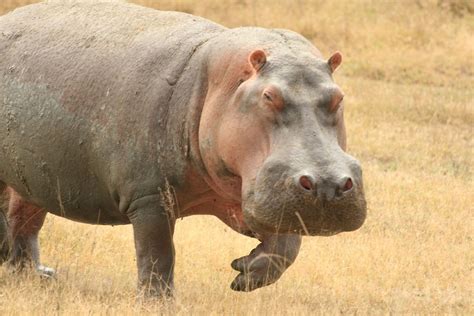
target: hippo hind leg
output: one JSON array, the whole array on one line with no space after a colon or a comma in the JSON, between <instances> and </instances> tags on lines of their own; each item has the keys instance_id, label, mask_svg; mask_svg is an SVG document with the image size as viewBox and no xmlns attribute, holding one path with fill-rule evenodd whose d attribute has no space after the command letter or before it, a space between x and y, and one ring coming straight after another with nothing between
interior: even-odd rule
<instances>
[{"instance_id":1,"label":"hippo hind leg","mask_svg":"<svg viewBox=\"0 0 474 316\"><path fill-rule=\"evenodd\" d=\"M25 201L14 191L10 188L6 188L6 192L8 203L8 209L6 213L7 227L9 246L8 264L15 272L29 266L33 266L39 274L44 277L49 277L54 275L54 270L43 266L40 262L40 255L38 237L39 232L44 222L47 212L43 209Z\"/></svg>"},{"instance_id":2,"label":"hippo hind leg","mask_svg":"<svg viewBox=\"0 0 474 316\"><path fill-rule=\"evenodd\" d=\"M5 191L6 189L6 185L0 181L0 265L8 259L9 250L8 235L8 225L6 216L8 204Z\"/></svg>"},{"instance_id":3,"label":"hippo hind leg","mask_svg":"<svg viewBox=\"0 0 474 316\"><path fill-rule=\"evenodd\" d=\"M0 209L0 264L1 264L7 260L9 251L8 242L8 232L7 221L2 209Z\"/></svg>"}]
</instances>

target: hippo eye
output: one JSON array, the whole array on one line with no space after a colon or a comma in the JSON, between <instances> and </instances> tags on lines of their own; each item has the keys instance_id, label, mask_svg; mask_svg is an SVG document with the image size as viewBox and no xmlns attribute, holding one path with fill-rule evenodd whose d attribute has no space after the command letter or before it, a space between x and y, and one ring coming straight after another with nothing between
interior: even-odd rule
<instances>
[{"instance_id":1,"label":"hippo eye","mask_svg":"<svg viewBox=\"0 0 474 316\"><path fill-rule=\"evenodd\" d=\"M342 105L343 103L344 95L341 93L333 96L331 101L330 102L329 107L329 111L334 113L337 112Z\"/></svg>"},{"instance_id":2,"label":"hippo eye","mask_svg":"<svg viewBox=\"0 0 474 316\"><path fill-rule=\"evenodd\" d=\"M337 126L341 120L342 119L343 105L344 105L343 102L340 102L334 116L333 115L333 120L332 124L333 126Z\"/></svg>"},{"instance_id":3,"label":"hippo eye","mask_svg":"<svg viewBox=\"0 0 474 316\"><path fill-rule=\"evenodd\" d=\"M272 102L273 100L271 96L268 92L264 92L264 94L263 94L266 100Z\"/></svg>"},{"instance_id":4,"label":"hippo eye","mask_svg":"<svg viewBox=\"0 0 474 316\"><path fill-rule=\"evenodd\" d=\"M264 90L262 94L262 98L265 104L268 108L273 110L280 111L282 110L284 105L283 102L281 95L277 89L273 87Z\"/></svg>"},{"instance_id":5,"label":"hippo eye","mask_svg":"<svg viewBox=\"0 0 474 316\"><path fill-rule=\"evenodd\" d=\"M331 112L338 113L343 105L343 100L341 100L341 101L331 107Z\"/></svg>"}]
</instances>

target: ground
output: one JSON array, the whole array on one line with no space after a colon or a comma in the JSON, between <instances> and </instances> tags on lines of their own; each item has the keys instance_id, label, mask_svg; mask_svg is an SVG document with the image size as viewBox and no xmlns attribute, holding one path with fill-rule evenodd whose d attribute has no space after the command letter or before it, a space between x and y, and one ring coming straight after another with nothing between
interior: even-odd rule
<instances>
[{"instance_id":1,"label":"ground","mask_svg":"<svg viewBox=\"0 0 474 316\"><path fill-rule=\"evenodd\" d=\"M206 17L227 26L254 25L292 29L308 37L328 57L336 50L343 52L344 62L334 77L345 92L349 152L362 161L368 205L368 219L360 230L327 238L304 237L301 253L296 262L276 284L250 293L238 293L230 290L229 285L235 275L230 266L231 260L246 254L256 245L256 241L235 233L212 217L191 217L177 222L176 298L174 303L142 302L135 299L136 271L131 227L103 227L83 225L49 215L41 234L43 261L59 271L55 281L42 281L31 275L15 276L0 268L0 314L120 314L141 313L190 314L389 314L474 314L474 247L472 234L474 203L473 177L474 77L474 3L468 0L411 0L271 1L166 0L160 1L136 1L155 8L179 10ZM19 0L2 0L0 13L34 1Z\"/></svg>"}]
</instances>

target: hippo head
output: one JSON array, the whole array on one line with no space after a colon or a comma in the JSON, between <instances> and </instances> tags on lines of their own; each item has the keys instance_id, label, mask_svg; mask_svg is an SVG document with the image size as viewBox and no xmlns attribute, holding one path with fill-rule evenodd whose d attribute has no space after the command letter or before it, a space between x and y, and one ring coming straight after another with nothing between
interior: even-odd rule
<instances>
[{"instance_id":1,"label":"hippo head","mask_svg":"<svg viewBox=\"0 0 474 316\"><path fill-rule=\"evenodd\" d=\"M366 216L366 204L363 187L361 167L358 161L345 152L345 138L343 92L332 80L332 74L341 62L341 54L337 52L328 60L322 59L318 51L303 53L272 54L270 50L254 48L214 66L214 78L210 78L209 90L202 113L199 134L201 155L212 180L220 192L237 200L241 199L244 219L248 227L258 233L297 233L309 235L332 235L340 232L356 230L363 224Z\"/></svg>"}]
</instances>

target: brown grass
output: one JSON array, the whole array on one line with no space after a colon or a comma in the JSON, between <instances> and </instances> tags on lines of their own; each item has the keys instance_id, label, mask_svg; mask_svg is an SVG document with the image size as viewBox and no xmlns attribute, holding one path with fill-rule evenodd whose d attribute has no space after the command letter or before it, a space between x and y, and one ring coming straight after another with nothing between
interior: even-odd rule
<instances>
[{"instance_id":1,"label":"brown grass","mask_svg":"<svg viewBox=\"0 0 474 316\"><path fill-rule=\"evenodd\" d=\"M119 314L141 313L216 314L401 314L474 314L474 246L472 238L474 197L472 173L474 106L474 19L472 2L468 0L408 0L394 1L348 0L342 1L304 0L258 1L179 0L135 1L164 10L175 9L203 16L230 27L245 25L288 28L299 32L311 39L327 57L334 50L343 51L345 61L335 77L347 95L346 112L350 151L363 162L369 209L366 225L358 231L329 238L305 238L300 255L296 262L275 285L247 294L232 292L228 287L235 274L228 265L233 259L246 254L256 245L256 241L236 234L212 217L191 217L178 222L176 235L177 261L176 273L177 298L174 304L136 302L134 297L136 273L131 228L88 226L49 216L41 235L44 262L59 269L57 281L43 282L31 276L16 277L0 271L0 314ZM0 11L8 11L29 1L3 0Z\"/></svg>"}]
</instances>

